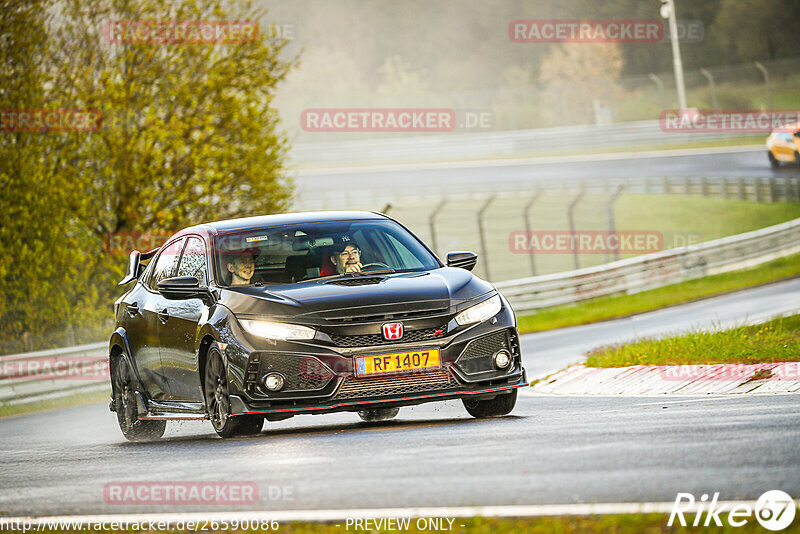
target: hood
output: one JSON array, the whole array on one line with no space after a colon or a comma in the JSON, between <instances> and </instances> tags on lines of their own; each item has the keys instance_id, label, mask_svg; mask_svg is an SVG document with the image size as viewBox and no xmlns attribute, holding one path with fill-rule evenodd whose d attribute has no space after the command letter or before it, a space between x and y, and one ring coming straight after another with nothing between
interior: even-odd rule
<instances>
[{"instance_id":1,"label":"hood","mask_svg":"<svg viewBox=\"0 0 800 534\"><path fill-rule=\"evenodd\" d=\"M444 267L431 271L355 277L341 277L259 287L224 288L221 303L239 316L254 316L293 317L311 319L323 319L347 317L365 317L390 313L409 312L446 311L463 302L493 290L493 286L464 269Z\"/></svg>"}]
</instances>

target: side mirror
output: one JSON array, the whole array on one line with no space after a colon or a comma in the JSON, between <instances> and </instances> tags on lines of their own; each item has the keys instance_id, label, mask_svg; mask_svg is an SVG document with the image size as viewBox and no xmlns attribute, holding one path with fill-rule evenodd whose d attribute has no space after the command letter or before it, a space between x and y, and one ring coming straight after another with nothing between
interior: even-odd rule
<instances>
[{"instance_id":1,"label":"side mirror","mask_svg":"<svg viewBox=\"0 0 800 534\"><path fill-rule=\"evenodd\" d=\"M127 274L118 284L120 286L124 285L138 278L142 271L141 258L141 253L135 250L130 253Z\"/></svg>"},{"instance_id":2,"label":"side mirror","mask_svg":"<svg viewBox=\"0 0 800 534\"><path fill-rule=\"evenodd\" d=\"M201 287L198 279L193 276L179 276L165 279L159 282L157 286L159 293L167 299L176 300L195 298L205 298L211 295L208 287Z\"/></svg>"},{"instance_id":3,"label":"side mirror","mask_svg":"<svg viewBox=\"0 0 800 534\"><path fill-rule=\"evenodd\" d=\"M465 269L471 271L476 265L478 258L474 252L466 251L447 252L446 262L448 267L456 267Z\"/></svg>"}]
</instances>

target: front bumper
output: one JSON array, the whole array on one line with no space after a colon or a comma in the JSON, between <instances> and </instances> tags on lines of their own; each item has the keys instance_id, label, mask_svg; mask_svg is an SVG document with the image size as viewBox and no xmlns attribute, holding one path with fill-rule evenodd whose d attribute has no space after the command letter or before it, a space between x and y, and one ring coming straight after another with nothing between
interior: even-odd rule
<instances>
[{"instance_id":1,"label":"front bumper","mask_svg":"<svg viewBox=\"0 0 800 534\"><path fill-rule=\"evenodd\" d=\"M520 344L513 313L508 306L491 320L466 327L458 327L453 320L445 328L443 337L390 345L358 347L333 347L312 343L282 342L258 346L254 343L243 352L228 354L230 394L233 414L271 414L287 416L298 413L322 413L363 410L371 406L394 407L455 398L475 397L490 398L527 385L525 371L522 366ZM387 354L395 352L435 348L440 351L441 368L417 370L404 373L357 377L354 368L355 356ZM274 372L284 375L286 386L279 392L270 392L264 386L262 377ZM511 363L505 370L494 367L494 355L501 349L511 354Z\"/></svg>"},{"instance_id":2,"label":"front bumper","mask_svg":"<svg viewBox=\"0 0 800 534\"><path fill-rule=\"evenodd\" d=\"M399 407L458 398L491 398L501 394L507 394L519 388L528 386L525 370L521 368L516 372L500 380L496 380L481 384L466 385L461 383L454 377L449 377L448 383L439 389L412 391L393 395L367 394L360 398L352 397L339 397L335 395L329 400L315 400L311 399L291 401L247 402L240 396L230 395L232 415L259 414L293 415L298 414L320 414L344 411L357 411L377 407Z\"/></svg>"}]
</instances>

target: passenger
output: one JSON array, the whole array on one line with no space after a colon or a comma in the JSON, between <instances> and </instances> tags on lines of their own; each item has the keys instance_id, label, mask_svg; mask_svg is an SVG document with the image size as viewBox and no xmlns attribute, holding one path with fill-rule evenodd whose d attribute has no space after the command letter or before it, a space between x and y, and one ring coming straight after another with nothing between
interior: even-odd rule
<instances>
[{"instance_id":1,"label":"passenger","mask_svg":"<svg viewBox=\"0 0 800 534\"><path fill-rule=\"evenodd\" d=\"M228 255L226 259L226 270L231 273L232 279L230 285L250 285L255 269L254 259L256 255L252 250L247 249L237 253Z\"/></svg>"}]
</instances>

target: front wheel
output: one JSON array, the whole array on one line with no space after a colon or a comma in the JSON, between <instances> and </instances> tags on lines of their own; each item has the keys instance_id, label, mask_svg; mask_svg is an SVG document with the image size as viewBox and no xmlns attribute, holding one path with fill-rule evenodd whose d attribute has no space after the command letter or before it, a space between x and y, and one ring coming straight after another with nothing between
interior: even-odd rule
<instances>
[{"instance_id":1,"label":"front wheel","mask_svg":"<svg viewBox=\"0 0 800 534\"><path fill-rule=\"evenodd\" d=\"M462 399L463 404L468 413L474 417L481 418L493 417L506 415L512 411L515 405L517 397L517 391L515 388L511 393L498 395L495 398L486 400L470 399Z\"/></svg>"},{"instance_id":2,"label":"front wheel","mask_svg":"<svg viewBox=\"0 0 800 534\"><path fill-rule=\"evenodd\" d=\"M800 153L799 151L795 151L794 155L795 157L795 164L798 166L800 166Z\"/></svg>"},{"instance_id":3,"label":"front wheel","mask_svg":"<svg viewBox=\"0 0 800 534\"><path fill-rule=\"evenodd\" d=\"M217 348L213 347L209 350L205 373L204 389L206 400L207 411L215 431L220 437L225 438L258 434L263 428L264 416L252 416L246 415L232 416L229 395L227 376L222 358Z\"/></svg>"},{"instance_id":4,"label":"front wheel","mask_svg":"<svg viewBox=\"0 0 800 534\"><path fill-rule=\"evenodd\" d=\"M146 441L158 439L165 433L166 421L162 420L139 420L133 376L128 365L123 359L119 357L113 365L113 400L119 426L125 438L131 441Z\"/></svg>"},{"instance_id":5,"label":"front wheel","mask_svg":"<svg viewBox=\"0 0 800 534\"><path fill-rule=\"evenodd\" d=\"M770 151L768 151L768 158L770 163L770 167L774 169L779 167L780 163L775 157L773 153Z\"/></svg>"}]
</instances>

